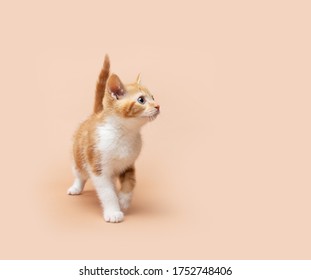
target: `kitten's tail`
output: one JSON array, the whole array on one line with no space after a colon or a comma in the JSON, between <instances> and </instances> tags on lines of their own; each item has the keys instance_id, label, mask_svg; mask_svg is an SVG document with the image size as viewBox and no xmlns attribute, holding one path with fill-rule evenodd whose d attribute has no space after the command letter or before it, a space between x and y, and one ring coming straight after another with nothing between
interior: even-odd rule
<instances>
[{"instance_id":1,"label":"kitten's tail","mask_svg":"<svg viewBox=\"0 0 311 280\"><path fill-rule=\"evenodd\" d=\"M103 110L103 106L102 102L105 92L106 83L109 76L110 68L110 61L108 55L106 55L104 60L103 67L99 75L96 87L95 99L94 108L94 113L98 113L102 111Z\"/></svg>"}]
</instances>

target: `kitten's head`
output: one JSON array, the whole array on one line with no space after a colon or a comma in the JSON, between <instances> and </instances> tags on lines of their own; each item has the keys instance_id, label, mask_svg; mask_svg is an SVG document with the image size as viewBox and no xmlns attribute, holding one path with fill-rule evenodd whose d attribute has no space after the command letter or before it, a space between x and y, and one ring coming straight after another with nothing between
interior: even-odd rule
<instances>
[{"instance_id":1,"label":"kitten's head","mask_svg":"<svg viewBox=\"0 0 311 280\"><path fill-rule=\"evenodd\" d=\"M107 84L107 95L109 106L116 114L124 118L136 119L144 123L153 120L157 117L160 112L160 107L154 100L153 96L146 87L142 86L140 80L140 76L139 74L135 82L130 84L124 85L116 74L112 74L109 78Z\"/></svg>"}]
</instances>

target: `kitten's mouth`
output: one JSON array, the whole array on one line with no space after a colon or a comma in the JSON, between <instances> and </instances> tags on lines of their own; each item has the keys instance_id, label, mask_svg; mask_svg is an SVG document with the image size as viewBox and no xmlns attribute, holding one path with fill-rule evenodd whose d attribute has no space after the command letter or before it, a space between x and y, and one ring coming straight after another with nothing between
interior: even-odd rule
<instances>
[{"instance_id":1,"label":"kitten's mouth","mask_svg":"<svg viewBox=\"0 0 311 280\"><path fill-rule=\"evenodd\" d=\"M160 112L161 111L156 111L153 115L149 116L148 117L149 121L152 121L156 119Z\"/></svg>"}]
</instances>

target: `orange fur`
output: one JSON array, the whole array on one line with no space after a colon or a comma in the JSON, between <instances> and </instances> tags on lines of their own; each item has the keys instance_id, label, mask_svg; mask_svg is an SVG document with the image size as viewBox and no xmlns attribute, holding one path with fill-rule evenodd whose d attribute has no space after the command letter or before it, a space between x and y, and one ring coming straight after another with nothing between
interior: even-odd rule
<instances>
[{"instance_id":1,"label":"orange fur","mask_svg":"<svg viewBox=\"0 0 311 280\"><path fill-rule=\"evenodd\" d=\"M119 175L121 186L121 191L125 193L129 193L132 192L136 182L135 175L135 169L133 165L132 167L130 167L125 171Z\"/></svg>"},{"instance_id":2,"label":"orange fur","mask_svg":"<svg viewBox=\"0 0 311 280\"><path fill-rule=\"evenodd\" d=\"M86 164L89 164L92 170L96 175L100 175L101 171L101 167L99 163L100 161L100 152L96 148L96 138L95 133L96 127L98 123L102 123L103 117L93 114L87 120L82 123L76 132L74 136L73 152L75 165L76 169L85 177L87 178Z\"/></svg>"},{"instance_id":3,"label":"orange fur","mask_svg":"<svg viewBox=\"0 0 311 280\"><path fill-rule=\"evenodd\" d=\"M145 106L137 103L136 100L131 98L140 91L147 96L151 96L151 95L148 89L136 83L124 86L116 74L112 74L108 81L108 89L106 89L106 95L103 86L106 85L107 77L109 70L110 64L108 56L106 55L103 69L102 69L98 79L95 97L94 112L89 118L80 125L74 136L74 143L73 148L75 167L84 175L88 174L85 169L86 164L89 164L96 175L100 175L101 171L100 160L100 151L97 150L96 145L96 139L95 130L99 124L103 124L108 116L113 114L118 115L124 118L134 118L136 117L145 110ZM128 95L120 105L116 105L117 100L111 96L111 92L116 92L120 95L122 91ZM149 107L157 107L156 103L153 102ZM105 108L103 111L103 102ZM101 100L102 97L104 101Z\"/></svg>"},{"instance_id":4,"label":"orange fur","mask_svg":"<svg viewBox=\"0 0 311 280\"><path fill-rule=\"evenodd\" d=\"M103 110L103 106L102 101L104 96L106 85L107 80L109 76L110 66L110 61L108 55L106 55L105 58L102 70L101 71L98 80L96 88L95 100L94 107L94 113L98 113Z\"/></svg>"},{"instance_id":5,"label":"orange fur","mask_svg":"<svg viewBox=\"0 0 311 280\"><path fill-rule=\"evenodd\" d=\"M74 165L77 178L72 187L68 190L68 194L79 194L83 189L84 183L91 175L100 178L107 167L107 157L105 153L109 153L109 157L114 158L113 172L110 176L117 176L121 182L120 199L120 204L122 208L126 209L129 205L131 194L135 184L135 174L134 161L137 157L140 151L141 144L140 135L140 127L157 116L159 112L159 106L154 101L152 96L148 90L140 84L140 77L139 75L135 83L124 85L116 74L112 74L109 78L110 64L108 56L106 56L97 82L93 114L81 124L74 135L73 152ZM114 157L109 149L110 146L105 146L105 137L108 137L108 141L112 140L113 145L122 139L129 139L129 143L125 142L119 147L115 145L113 149L118 155ZM122 212L115 211L107 214L106 221L118 222L123 219ZM106 126L104 134L99 135L99 129ZM113 209L119 208L114 205ZM114 164L119 162L120 166ZM101 197L101 201L106 200ZM125 131L128 131L128 137ZM124 155L124 148L126 151Z\"/></svg>"}]
</instances>

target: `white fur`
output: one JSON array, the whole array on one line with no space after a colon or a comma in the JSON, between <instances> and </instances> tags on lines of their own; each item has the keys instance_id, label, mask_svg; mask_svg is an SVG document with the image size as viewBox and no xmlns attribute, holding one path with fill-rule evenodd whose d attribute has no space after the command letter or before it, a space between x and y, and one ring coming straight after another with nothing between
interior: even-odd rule
<instances>
[{"instance_id":1,"label":"white fur","mask_svg":"<svg viewBox=\"0 0 311 280\"><path fill-rule=\"evenodd\" d=\"M98 127L96 132L98 138L97 147L101 152L101 163L103 170L101 176L90 175L95 187L99 198L104 208L104 219L108 222L121 222L124 217L123 213L120 208L119 200L116 193L115 184L115 177L127 168L134 164L140 152L142 144L140 132L140 128L142 124L140 120L126 120L115 117L109 117L103 125ZM127 209L129 207L130 197L121 196L120 202L123 209Z\"/></svg>"},{"instance_id":2,"label":"white fur","mask_svg":"<svg viewBox=\"0 0 311 280\"><path fill-rule=\"evenodd\" d=\"M141 149L142 143L140 132L140 128L145 122L145 120L137 119L123 119L116 117L108 117L103 125L99 126L96 131L97 139L97 148L101 153L101 159L102 173L99 177L92 173L91 168L87 166L88 173L94 185L101 203L104 209L104 217L105 221L115 223L120 222L125 218L121 208L125 210L129 207L131 199L131 195L125 195L121 194L119 198L116 193L115 182L117 176L129 167L133 165L139 154ZM68 191L68 194L80 194L83 188L85 182L76 172L76 178L74 183Z\"/></svg>"},{"instance_id":3,"label":"white fur","mask_svg":"<svg viewBox=\"0 0 311 280\"><path fill-rule=\"evenodd\" d=\"M121 211L117 196L115 190L114 181L112 177L107 174L103 174L100 176L94 176L93 174L91 178L97 192L99 198L104 209L104 218L106 222L110 222L114 223L123 221L124 215L122 211Z\"/></svg>"},{"instance_id":4,"label":"white fur","mask_svg":"<svg viewBox=\"0 0 311 280\"><path fill-rule=\"evenodd\" d=\"M81 194L81 191L82 193L86 181L74 167L73 170L73 171L75 175L75 179L73 185L68 189L67 194L72 195L76 195Z\"/></svg>"},{"instance_id":5,"label":"white fur","mask_svg":"<svg viewBox=\"0 0 311 280\"><path fill-rule=\"evenodd\" d=\"M121 119L117 117L110 117L102 126L97 127L98 143L98 148L101 152L102 156L101 163L103 167L108 173L115 174L119 174L134 163L138 156L141 150L142 142L140 133L140 129L142 124L141 121L133 119L134 120L127 120Z\"/></svg>"},{"instance_id":6,"label":"white fur","mask_svg":"<svg viewBox=\"0 0 311 280\"><path fill-rule=\"evenodd\" d=\"M72 195L76 195L81 194L81 193L83 189L83 185L85 185L79 180L81 179L75 178L74 182L70 188L68 189L67 194Z\"/></svg>"},{"instance_id":7,"label":"white fur","mask_svg":"<svg viewBox=\"0 0 311 280\"><path fill-rule=\"evenodd\" d=\"M125 194L121 192L118 199L115 185L116 177L128 168L133 165L141 150L142 142L140 133L140 129L148 120L141 118L126 119L115 116L109 116L102 125L98 126L96 132L97 142L97 150L99 150L101 154L102 175L96 176L91 170L90 166L86 166L86 170L94 185L101 203L104 209L104 217L105 221L115 223L120 222L124 219L124 215L120 208L127 209L130 205L132 194ZM68 189L68 194L74 195L82 192L86 180L75 170L76 178L72 186Z\"/></svg>"}]
</instances>

